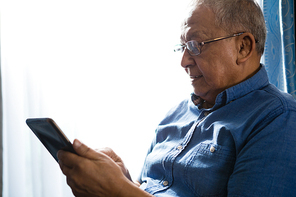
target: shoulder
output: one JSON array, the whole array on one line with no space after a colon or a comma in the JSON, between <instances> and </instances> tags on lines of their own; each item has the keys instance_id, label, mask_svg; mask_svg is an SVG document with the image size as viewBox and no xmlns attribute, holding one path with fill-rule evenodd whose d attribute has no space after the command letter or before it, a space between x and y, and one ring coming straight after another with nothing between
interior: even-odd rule
<instances>
[{"instance_id":1,"label":"shoulder","mask_svg":"<svg viewBox=\"0 0 296 197\"><path fill-rule=\"evenodd\" d=\"M259 116L264 119L267 118L275 118L275 117L287 112L291 113L295 113L296 111L296 102L294 98L289 94L281 91L271 84L269 84L261 88L251 91L250 93L239 99L238 100L238 107L247 114L250 115L250 114L246 112L251 112L254 116Z\"/></svg>"},{"instance_id":2,"label":"shoulder","mask_svg":"<svg viewBox=\"0 0 296 197\"><path fill-rule=\"evenodd\" d=\"M237 157L235 167L232 175L229 180L228 187L228 196L237 196L244 194L251 196L290 196L296 192L294 185L296 178L294 174L296 166L291 164L296 163L296 149L294 145L296 142L296 102L292 96L279 90L274 85L268 85L260 89L254 91L244 98L251 101L252 105L245 107L245 113L249 107L253 112L244 117L246 122L251 123L245 125L252 125L251 120L255 120L253 126L241 133L246 133L244 140L237 152Z\"/></svg>"},{"instance_id":3,"label":"shoulder","mask_svg":"<svg viewBox=\"0 0 296 197\"><path fill-rule=\"evenodd\" d=\"M289 94L281 91L274 86L275 85L269 84L271 85L266 86L263 90L269 95L270 99L278 103L278 106L282 108L285 111L296 111L296 102L294 98Z\"/></svg>"},{"instance_id":4,"label":"shoulder","mask_svg":"<svg viewBox=\"0 0 296 197\"><path fill-rule=\"evenodd\" d=\"M260 90L257 91L258 96L257 100L262 102L261 103L257 103L257 112L261 114L265 114L265 120L276 120L280 119L278 117L284 116L283 118L286 120L291 119L291 124L294 124L296 127L296 122L293 120L290 118L296 118L296 102L294 98L289 94L281 91L271 84L269 84L269 85ZM284 122L282 122L278 121L278 124L284 124Z\"/></svg>"}]
</instances>

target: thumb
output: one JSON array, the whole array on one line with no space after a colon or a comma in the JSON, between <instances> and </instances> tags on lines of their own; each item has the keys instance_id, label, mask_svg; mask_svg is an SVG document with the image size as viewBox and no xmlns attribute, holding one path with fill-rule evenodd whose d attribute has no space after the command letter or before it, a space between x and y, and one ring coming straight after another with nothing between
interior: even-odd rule
<instances>
[{"instance_id":1,"label":"thumb","mask_svg":"<svg viewBox=\"0 0 296 197\"><path fill-rule=\"evenodd\" d=\"M94 150L90 148L81 142L77 139L75 139L73 143L73 147L77 154L80 156L90 159L97 159L98 157L98 153Z\"/></svg>"}]
</instances>

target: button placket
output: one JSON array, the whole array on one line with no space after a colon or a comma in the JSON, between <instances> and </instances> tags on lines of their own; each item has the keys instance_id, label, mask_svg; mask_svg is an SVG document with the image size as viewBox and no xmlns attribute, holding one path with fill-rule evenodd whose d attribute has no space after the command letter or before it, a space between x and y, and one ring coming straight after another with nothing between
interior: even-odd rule
<instances>
[{"instance_id":1,"label":"button placket","mask_svg":"<svg viewBox=\"0 0 296 197\"><path fill-rule=\"evenodd\" d=\"M184 149L191 139L195 129L198 124L203 121L204 118L200 119L202 120L197 120L191 127L184 138L183 138L182 142L173 149L166 157L163 161L163 166L165 170L165 177L162 183L160 184L164 187L169 187L172 183L173 185L173 168L174 162L177 157Z\"/></svg>"},{"instance_id":2,"label":"button placket","mask_svg":"<svg viewBox=\"0 0 296 197\"><path fill-rule=\"evenodd\" d=\"M165 189L171 185L173 184L173 167L175 159L177 158L180 153L181 155L181 153L190 141L197 126L204 121L205 117L204 118L202 113L201 113L198 120L196 120L188 131L187 133L180 144L175 147L166 157L163 161L163 167L166 173L165 172L165 177L163 181L160 183L164 188L162 189Z\"/></svg>"},{"instance_id":3,"label":"button placket","mask_svg":"<svg viewBox=\"0 0 296 197\"><path fill-rule=\"evenodd\" d=\"M169 182L167 181L163 181L162 185L163 183L163 186L168 186L169 184Z\"/></svg>"},{"instance_id":4,"label":"button placket","mask_svg":"<svg viewBox=\"0 0 296 197\"><path fill-rule=\"evenodd\" d=\"M213 153L214 153L216 149L214 148L216 147L212 146L210 148L210 152Z\"/></svg>"},{"instance_id":5,"label":"button placket","mask_svg":"<svg viewBox=\"0 0 296 197\"><path fill-rule=\"evenodd\" d=\"M182 150L183 148L182 144L181 146L180 144L177 148L178 150Z\"/></svg>"}]
</instances>

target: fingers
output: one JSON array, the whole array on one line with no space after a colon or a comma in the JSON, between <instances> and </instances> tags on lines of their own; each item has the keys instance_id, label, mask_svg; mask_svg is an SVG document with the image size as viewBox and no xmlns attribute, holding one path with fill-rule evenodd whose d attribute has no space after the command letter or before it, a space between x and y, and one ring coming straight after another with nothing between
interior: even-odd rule
<instances>
[{"instance_id":1,"label":"fingers","mask_svg":"<svg viewBox=\"0 0 296 197\"><path fill-rule=\"evenodd\" d=\"M59 164L62 171L67 177L67 183L71 188L74 195L78 197L82 197L87 196L91 197L98 196L113 196L118 193L121 188L122 183L124 183L128 181L126 177L130 177L128 172L123 163L121 159L109 148L104 149L97 152L84 144L77 140L74 140L73 147L77 154L65 151L59 151L58 154ZM113 187L117 185L120 188Z\"/></svg>"},{"instance_id":2,"label":"fingers","mask_svg":"<svg viewBox=\"0 0 296 197\"><path fill-rule=\"evenodd\" d=\"M61 170L64 175L68 175L73 167L73 165L71 161L73 161L72 159L68 159L66 158L71 158L71 153L64 151L59 151L58 153L58 157L59 161L58 162ZM76 156L75 154L74 156Z\"/></svg>"},{"instance_id":3,"label":"fingers","mask_svg":"<svg viewBox=\"0 0 296 197\"><path fill-rule=\"evenodd\" d=\"M110 157L113 161L118 162L122 162L122 160L111 148L105 147L107 148L104 148L97 151L103 153L106 155Z\"/></svg>"},{"instance_id":4,"label":"fingers","mask_svg":"<svg viewBox=\"0 0 296 197\"><path fill-rule=\"evenodd\" d=\"M73 193L75 197L78 197L83 196L84 190L78 185L69 177L67 177L67 184L71 187L72 193Z\"/></svg>"},{"instance_id":5,"label":"fingers","mask_svg":"<svg viewBox=\"0 0 296 197\"><path fill-rule=\"evenodd\" d=\"M87 196L90 197L93 195L88 194L87 190L83 188L81 188L81 185L77 184L72 178L67 176L67 183L70 187L75 197L83 197Z\"/></svg>"},{"instance_id":6,"label":"fingers","mask_svg":"<svg viewBox=\"0 0 296 197\"><path fill-rule=\"evenodd\" d=\"M73 147L77 154L74 154L70 152L64 151L62 150L58 151L57 156L59 160L59 163L63 172L63 173L67 171L67 167L69 169L71 169L78 164L82 162L86 159L92 160L96 160L101 158L101 156L105 157L105 155L90 148L84 144L79 141L80 140L75 139L73 143Z\"/></svg>"},{"instance_id":7,"label":"fingers","mask_svg":"<svg viewBox=\"0 0 296 197\"><path fill-rule=\"evenodd\" d=\"M108 156L121 168L121 170L126 177L130 180L132 181L130 174L128 170L125 166L124 163L120 157L110 148L102 148L104 149L97 150L97 151L107 155Z\"/></svg>"},{"instance_id":8,"label":"fingers","mask_svg":"<svg viewBox=\"0 0 296 197\"><path fill-rule=\"evenodd\" d=\"M77 154L83 157L90 159L97 159L98 155L98 152L90 148L84 144L79 141L80 140L75 139L73 143L73 147L76 152L77 152Z\"/></svg>"},{"instance_id":9,"label":"fingers","mask_svg":"<svg viewBox=\"0 0 296 197\"><path fill-rule=\"evenodd\" d=\"M61 165L62 164L63 166L67 166L68 168L72 168L72 166L76 163L79 158L79 156L70 152L61 150L59 152L58 150L57 156L59 160L59 164Z\"/></svg>"},{"instance_id":10,"label":"fingers","mask_svg":"<svg viewBox=\"0 0 296 197\"><path fill-rule=\"evenodd\" d=\"M68 175L74 167L84 165L83 163L88 161L86 160L98 160L103 159L107 156L104 153L98 152L90 148L76 139L75 139L73 143L73 147L77 154L72 153L67 151L63 151L63 150L58 151L57 156L59 160L59 164L63 174Z\"/></svg>"}]
</instances>

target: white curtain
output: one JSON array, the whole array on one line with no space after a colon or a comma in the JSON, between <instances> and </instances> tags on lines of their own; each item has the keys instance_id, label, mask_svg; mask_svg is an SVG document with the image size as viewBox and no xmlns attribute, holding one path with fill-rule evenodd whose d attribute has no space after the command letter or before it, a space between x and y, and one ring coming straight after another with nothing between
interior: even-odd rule
<instances>
[{"instance_id":1,"label":"white curtain","mask_svg":"<svg viewBox=\"0 0 296 197\"><path fill-rule=\"evenodd\" d=\"M119 0L108 1L98 0L1 0L1 64L3 84L3 126L4 158L3 197L60 197L73 196L58 165L24 123L27 117L50 117L54 119L70 139L78 138L93 148L108 146L114 149L124 160L134 179L137 177L157 124L169 109L191 93L191 87L183 70L180 65L180 57L173 53L173 46L179 42L180 11L187 5L186 1L172 0L152 0L148 1L130 0L125 1Z\"/></svg>"}]
</instances>

